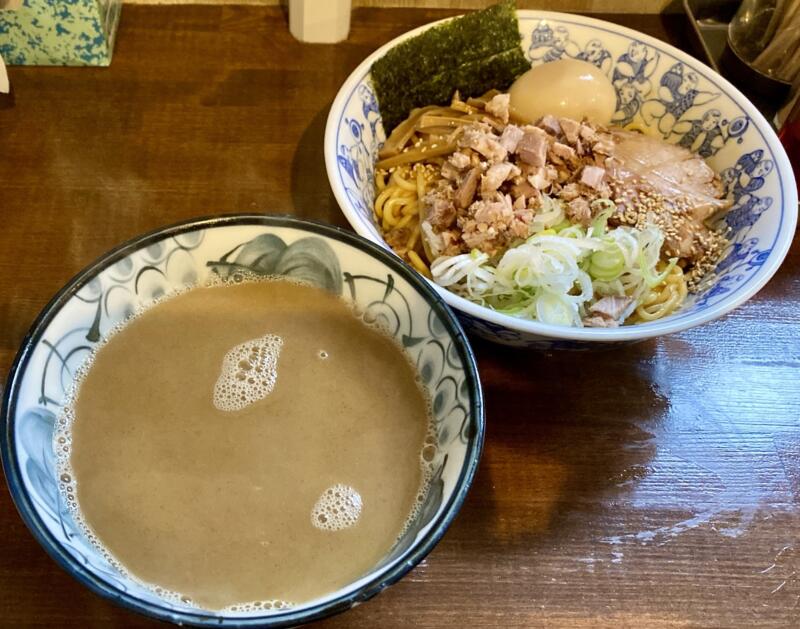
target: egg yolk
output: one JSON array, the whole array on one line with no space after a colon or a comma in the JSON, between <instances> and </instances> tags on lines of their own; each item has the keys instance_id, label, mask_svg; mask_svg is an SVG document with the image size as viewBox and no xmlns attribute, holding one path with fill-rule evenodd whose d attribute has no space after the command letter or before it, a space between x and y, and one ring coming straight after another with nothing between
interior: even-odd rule
<instances>
[{"instance_id":1,"label":"egg yolk","mask_svg":"<svg viewBox=\"0 0 800 629\"><path fill-rule=\"evenodd\" d=\"M595 123L608 125L616 109L616 93L610 81L599 68L585 61L570 59L562 59L537 66L521 75L510 87L510 110L513 117L522 122L534 123L547 114L559 117L566 117L578 120L585 118Z\"/></svg>"}]
</instances>

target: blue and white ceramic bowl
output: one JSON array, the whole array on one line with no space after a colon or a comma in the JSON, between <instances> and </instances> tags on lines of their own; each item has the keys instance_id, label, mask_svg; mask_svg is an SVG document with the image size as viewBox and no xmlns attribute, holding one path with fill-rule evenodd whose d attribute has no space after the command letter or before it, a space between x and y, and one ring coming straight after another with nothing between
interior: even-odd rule
<instances>
[{"instance_id":1,"label":"blue and white ceramic bowl","mask_svg":"<svg viewBox=\"0 0 800 629\"><path fill-rule=\"evenodd\" d=\"M559 347L585 349L598 342L609 343L628 342L680 331L718 318L752 297L775 273L790 247L797 220L797 190L789 160L768 122L737 89L701 62L662 41L614 24L575 15L526 10L518 12L523 47L534 66L567 57L588 60L608 75L618 93L618 107L626 123L632 122L674 142L698 151L722 177L735 205L725 220L732 229L732 243L719 265L717 281L701 294L692 295L680 311L659 321L614 329L560 327L513 318L474 304L438 287L434 288L454 308L468 330L493 341L511 345L547 349ZM358 233L388 249L372 219L374 163L385 136L370 76L370 66L391 48L433 25L429 24L398 37L373 53L344 82L331 108L325 134L325 160L330 183L348 221Z\"/></svg>"},{"instance_id":2,"label":"blue and white ceramic bowl","mask_svg":"<svg viewBox=\"0 0 800 629\"><path fill-rule=\"evenodd\" d=\"M395 582L427 555L449 526L463 502L480 458L484 429L481 391L471 350L455 316L427 283L393 256L368 241L337 228L286 217L251 215L198 220L146 234L117 248L78 274L45 308L26 337L8 379L3 402L0 447L4 471L16 506L32 533L52 557L73 576L98 593L126 607L167 621L200 626L277 627L306 622L351 608ZM119 573L85 538L74 522L58 489L53 444L54 423L76 370L90 351L118 323L166 293L183 286L200 283L214 274L225 276L240 268L259 274L299 277L352 301L367 320L379 322L401 343L416 365L432 399L439 446L432 486L417 521L382 561L359 580L327 596L295 608L265 612L215 614L162 599L151 590Z\"/></svg>"}]
</instances>

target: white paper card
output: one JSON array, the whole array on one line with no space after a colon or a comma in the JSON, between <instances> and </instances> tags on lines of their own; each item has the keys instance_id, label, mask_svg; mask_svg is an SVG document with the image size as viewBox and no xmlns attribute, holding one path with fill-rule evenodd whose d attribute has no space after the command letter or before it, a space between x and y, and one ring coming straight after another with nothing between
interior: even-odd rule
<instances>
[{"instance_id":1,"label":"white paper card","mask_svg":"<svg viewBox=\"0 0 800 629\"><path fill-rule=\"evenodd\" d=\"M6 94L10 92L10 85L6 67L3 60L0 54L0 93Z\"/></svg>"}]
</instances>

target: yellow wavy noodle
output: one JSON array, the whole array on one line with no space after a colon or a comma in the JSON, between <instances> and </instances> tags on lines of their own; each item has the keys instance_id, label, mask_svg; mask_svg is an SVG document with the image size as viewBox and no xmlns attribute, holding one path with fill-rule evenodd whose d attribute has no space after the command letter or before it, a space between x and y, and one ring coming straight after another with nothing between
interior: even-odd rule
<instances>
[{"instance_id":1,"label":"yellow wavy noodle","mask_svg":"<svg viewBox=\"0 0 800 629\"><path fill-rule=\"evenodd\" d=\"M420 272L430 277L430 273L420 231L420 201L441 176L440 169L446 157L457 149L453 133L460 127L481 120L502 130L501 121L485 111L485 105L498 91L491 90L481 97L462 100L456 91L449 106L430 106L413 110L407 119L395 128L380 150L376 166L376 197L374 205L375 222L386 241L398 255Z\"/></svg>"},{"instance_id":2,"label":"yellow wavy noodle","mask_svg":"<svg viewBox=\"0 0 800 629\"><path fill-rule=\"evenodd\" d=\"M427 264L420 236L420 201L439 176L429 169L425 169L422 164L412 166L406 165L387 170L376 170L376 188L377 194L374 204L374 218L384 238L400 256L417 270L430 278L430 272Z\"/></svg>"},{"instance_id":3,"label":"yellow wavy noodle","mask_svg":"<svg viewBox=\"0 0 800 629\"><path fill-rule=\"evenodd\" d=\"M623 128L628 131L633 131L641 133L644 135L651 135L650 129L646 126L640 123L636 122L631 122Z\"/></svg>"},{"instance_id":4,"label":"yellow wavy noodle","mask_svg":"<svg viewBox=\"0 0 800 629\"><path fill-rule=\"evenodd\" d=\"M671 271L663 283L648 292L635 311L629 322L645 322L654 321L673 313L684 301L688 293L686 278L681 267L676 265Z\"/></svg>"},{"instance_id":5,"label":"yellow wavy noodle","mask_svg":"<svg viewBox=\"0 0 800 629\"><path fill-rule=\"evenodd\" d=\"M479 98L462 101L456 92L449 107L431 106L413 110L408 119L396 127L381 149L376 166L376 198L374 204L375 222L385 240L398 255L422 274L431 277L420 231L420 209L422 197L442 178L440 165L456 148L453 132L459 127L480 120L502 130L503 124L485 111L485 104L497 91L491 91ZM676 265L660 286L648 291L626 323L654 321L672 313L682 304L688 293L687 280L681 268ZM647 133L647 129L635 122L625 128Z\"/></svg>"}]
</instances>

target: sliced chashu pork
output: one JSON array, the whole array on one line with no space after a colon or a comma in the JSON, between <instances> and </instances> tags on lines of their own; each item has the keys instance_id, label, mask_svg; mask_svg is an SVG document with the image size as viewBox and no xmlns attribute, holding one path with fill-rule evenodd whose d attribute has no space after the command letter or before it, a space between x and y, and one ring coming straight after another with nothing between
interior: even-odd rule
<instances>
[{"instance_id":1,"label":"sliced chashu pork","mask_svg":"<svg viewBox=\"0 0 800 629\"><path fill-rule=\"evenodd\" d=\"M724 191L720 178L705 162L702 158L685 148L667 143L659 139L619 129L612 129L614 144L610 157L605 162L608 177L628 188L651 190L656 192L679 207L684 204L692 209L682 213L687 220L674 216L664 216L665 227L674 226L676 234L667 233L667 248L683 257L691 258L701 252L702 247L695 247L698 238L710 232L703 222L714 214L720 213L730 208L731 202L723 197Z\"/></svg>"}]
</instances>

